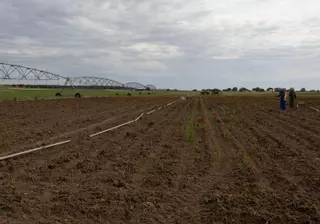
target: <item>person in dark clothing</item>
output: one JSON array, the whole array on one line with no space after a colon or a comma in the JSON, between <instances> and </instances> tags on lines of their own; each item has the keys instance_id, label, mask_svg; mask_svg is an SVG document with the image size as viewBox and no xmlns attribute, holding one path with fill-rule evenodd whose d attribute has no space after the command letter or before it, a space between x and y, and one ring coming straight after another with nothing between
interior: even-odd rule
<instances>
[{"instance_id":1,"label":"person in dark clothing","mask_svg":"<svg viewBox=\"0 0 320 224\"><path fill-rule=\"evenodd\" d=\"M296 98L296 91L295 93L294 89L290 89L289 94L290 108L294 108L294 102Z\"/></svg>"},{"instance_id":2,"label":"person in dark clothing","mask_svg":"<svg viewBox=\"0 0 320 224\"><path fill-rule=\"evenodd\" d=\"M279 93L280 99L280 107L281 111L284 111L282 112L286 111L286 94L285 90L281 90Z\"/></svg>"}]
</instances>

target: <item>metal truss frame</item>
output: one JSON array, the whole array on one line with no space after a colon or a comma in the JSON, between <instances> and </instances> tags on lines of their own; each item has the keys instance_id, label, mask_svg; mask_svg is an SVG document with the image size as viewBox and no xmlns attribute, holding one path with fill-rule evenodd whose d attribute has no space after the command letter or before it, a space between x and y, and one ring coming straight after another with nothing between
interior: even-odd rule
<instances>
[{"instance_id":1,"label":"metal truss frame","mask_svg":"<svg viewBox=\"0 0 320 224\"><path fill-rule=\"evenodd\" d=\"M66 80L72 85L76 85L93 86L97 86L114 87L123 87L123 84L119 82L109 79L105 78L88 76L83 76L85 77L70 77L69 80Z\"/></svg>"},{"instance_id":2,"label":"metal truss frame","mask_svg":"<svg viewBox=\"0 0 320 224\"><path fill-rule=\"evenodd\" d=\"M14 79L23 80L53 80L66 79L66 77L45 71L33 68L25 67L20 65L10 64L0 62L0 79L5 79L10 80Z\"/></svg>"},{"instance_id":3,"label":"metal truss frame","mask_svg":"<svg viewBox=\"0 0 320 224\"><path fill-rule=\"evenodd\" d=\"M65 85L78 86L76 85L87 86L96 86L113 87L117 87L133 89L151 89L153 90L157 88L152 85L145 86L145 85L135 82L131 82L124 84L117 81L111 79L91 76L77 77L69 77L63 76L49 72L34 68L31 68L19 65L0 62L0 79L7 80L61 80L65 80Z\"/></svg>"},{"instance_id":4,"label":"metal truss frame","mask_svg":"<svg viewBox=\"0 0 320 224\"><path fill-rule=\"evenodd\" d=\"M156 90L156 87L153 85L150 84L146 85L146 89L147 88L151 90Z\"/></svg>"},{"instance_id":5,"label":"metal truss frame","mask_svg":"<svg viewBox=\"0 0 320 224\"><path fill-rule=\"evenodd\" d=\"M145 89L146 89L148 88L144 85L136 82L129 82L125 84L124 85L125 88L134 89L142 89L140 90Z\"/></svg>"}]
</instances>

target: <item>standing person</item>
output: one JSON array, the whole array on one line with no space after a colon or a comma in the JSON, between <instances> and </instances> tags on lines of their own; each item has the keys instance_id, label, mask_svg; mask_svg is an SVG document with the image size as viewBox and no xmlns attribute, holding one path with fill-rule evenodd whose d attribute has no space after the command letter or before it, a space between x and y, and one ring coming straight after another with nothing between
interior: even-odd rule
<instances>
[{"instance_id":1,"label":"standing person","mask_svg":"<svg viewBox=\"0 0 320 224\"><path fill-rule=\"evenodd\" d=\"M280 96L280 108L283 113L286 109L286 94L285 90L281 89L279 94Z\"/></svg>"},{"instance_id":2,"label":"standing person","mask_svg":"<svg viewBox=\"0 0 320 224\"><path fill-rule=\"evenodd\" d=\"M290 108L294 108L294 102L296 98L296 93L294 89L292 88L291 87L289 94L290 104Z\"/></svg>"}]
</instances>

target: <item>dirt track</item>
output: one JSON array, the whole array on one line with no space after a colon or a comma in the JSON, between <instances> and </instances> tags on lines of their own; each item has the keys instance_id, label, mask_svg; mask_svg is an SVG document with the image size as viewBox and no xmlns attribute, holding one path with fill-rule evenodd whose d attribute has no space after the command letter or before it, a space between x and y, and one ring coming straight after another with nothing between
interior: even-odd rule
<instances>
[{"instance_id":1,"label":"dirt track","mask_svg":"<svg viewBox=\"0 0 320 224\"><path fill-rule=\"evenodd\" d=\"M88 131L80 132L72 132L74 140L71 144L17 158L0 163L0 219L8 223L176 223L320 223L320 209L320 124L319 113L308 109L292 110L285 114L280 114L276 99L269 98L223 97L203 97L179 102L147 116L136 123L91 139L87 138ZM95 117L97 122L101 122L113 113L110 107L96 109L103 101L90 101L91 109L85 110L88 115ZM114 108L121 114L128 112L128 108L142 109L160 103L168 102L172 99L134 103ZM82 124L83 119L76 120L72 114L74 104L67 104L65 121L72 120L76 123L68 131L73 128L84 127L90 123ZM118 120L103 124L103 129L127 120L134 115L128 115ZM34 113L34 117L44 116L46 109ZM18 130L19 125L12 121L13 129ZM67 127L62 125L55 133ZM55 106L48 105L43 108L55 108ZM32 130L35 126L28 126L28 130ZM51 129L50 125L42 130ZM315 106L320 101L314 100ZM106 111L107 116L100 115ZM6 141L13 141L13 137Z\"/></svg>"}]
</instances>

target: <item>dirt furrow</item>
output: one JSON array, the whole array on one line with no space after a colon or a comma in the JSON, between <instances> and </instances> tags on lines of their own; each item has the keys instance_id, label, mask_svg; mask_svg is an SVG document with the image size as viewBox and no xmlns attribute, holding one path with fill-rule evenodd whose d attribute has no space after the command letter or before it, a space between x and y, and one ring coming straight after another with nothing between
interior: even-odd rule
<instances>
[{"instance_id":1,"label":"dirt furrow","mask_svg":"<svg viewBox=\"0 0 320 224\"><path fill-rule=\"evenodd\" d=\"M61 121L71 120L70 126L76 127L78 121L82 128L92 125L89 121L82 124L83 116L93 115L100 125L83 130L65 129L72 134L72 142L66 145L38 152L18 158L0 162L0 220L10 223L213 223L267 223L271 224L298 223L320 223L320 161L318 149L319 138L316 125L319 121L315 113L302 110L289 110L288 115L278 114L278 97L224 96L210 96L192 97L144 116L139 121L90 139L90 134L106 129L135 118L134 108L140 109L151 104L173 101L173 99L123 99L122 103L115 100L109 101L111 105L103 105L104 100L76 101L69 105L54 101L44 103L44 108L34 113L43 117L39 124L33 124L29 127L39 127L40 131L50 126L42 127L44 120L65 107L66 114ZM23 111L13 111L13 115L5 115L7 124L13 124L12 130L17 130L23 119ZM121 118L100 123L100 118L106 119L109 113L106 109L117 105L116 111L126 111L126 115ZM319 99L315 98L307 102L311 105L319 103ZM30 125L35 119L36 115L30 115L31 119L25 121ZM32 109L41 108L41 103L31 104ZM18 117L17 123L7 120L11 117ZM9 104L16 110L23 107ZM73 110L79 107L82 115ZM59 128L69 126L67 122ZM316 132L308 136L312 129Z\"/></svg>"},{"instance_id":2,"label":"dirt furrow","mask_svg":"<svg viewBox=\"0 0 320 224\"><path fill-rule=\"evenodd\" d=\"M269 113L265 112L267 110L257 108L258 111L266 117L272 118L273 120L277 120L277 122L279 122L284 125L283 126L287 127L287 129L292 131L294 129L296 133L302 134L301 135L301 137L306 137L306 136L310 137L306 140L312 140L313 137L316 141L320 141L320 136L319 138L320 130L320 124L319 122L319 126L312 126L308 123L304 122L301 118L294 119L290 116L291 114L290 113L282 114L274 112L273 113Z\"/></svg>"},{"instance_id":3,"label":"dirt furrow","mask_svg":"<svg viewBox=\"0 0 320 224\"><path fill-rule=\"evenodd\" d=\"M311 109L310 108L311 105L307 104L307 106L300 106L299 108L295 107L294 109L288 108L287 113L286 113L288 121L291 123L295 123L305 125L306 128L312 131L319 131L318 127L320 126L320 113L317 112ZM267 100L265 101L259 101L257 104L257 109L262 110L266 112L268 112L274 116L278 116L280 111L279 106L279 102L277 101L273 101Z\"/></svg>"},{"instance_id":4,"label":"dirt furrow","mask_svg":"<svg viewBox=\"0 0 320 224\"><path fill-rule=\"evenodd\" d=\"M287 162L286 166L291 166L290 170L297 168L297 173L299 173L297 163L300 162L304 169L309 168L309 170L304 170L308 173L314 173L316 168L314 164L312 164L312 157L306 158L308 159L298 160L298 156L305 158L306 153L305 148L301 148L300 144L294 144L290 141L284 141L284 139L288 139L292 140L291 136L293 132L292 131L288 133L288 136L281 137L278 133L285 133L281 126L273 125L277 123L272 121L270 118L266 118L258 113L254 116L252 116L248 120L246 114L242 113L239 111L235 111L235 113L240 120L238 122L238 126L243 126L243 128L250 127L252 134L248 134L248 136L262 136L258 138L260 141L265 142L265 137L270 139L265 143L269 145L269 149L273 144L276 150L272 152L274 154L269 153L268 156L274 156L271 158L275 159L282 160L282 163ZM286 149L281 151L280 149Z\"/></svg>"},{"instance_id":5,"label":"dirt furrow","mask_svg":"<svg viewBox=\"0 0 320 224\"><path fill-rule=\"evenodd\" d=\"M0 135L0 150L1 154L21 150L24 146L29 148L32 146L42 144L48 139L57 139L63 136L72 135L74 131L81 129L92 128L92 125L101 123L105 120L118 116L121 114L126 114L131 112L145 109L151 106L169 102L170 99L155 100L155 99L144 100L142 103L136 104L134 100L123 106L118 106L116 101L109 98L103 99L92 99L89 101L86 99L76 101L72 104L68 105L69 101L60 100L54 101L53 106L46 101L42 107L38 104L28 107L25 102L21 103L10 104L6 106L14 108L17 107L21 104L21 108L24 113L23 117L20 111L16 111L9 113L9 111L5 112L1 117L0 127L2 131Z\"/></svg>"},{"instance_id":6,"label":"dirt furrow","mask_svg":"<svg viewBox=\"0 0 320 224\"><path fill-rule=\"evenodd\" d=\"M278 198L285 198L295 204L299 207L306 203L314 202L315 204L309 206L308 214L311 219L315 220L316 216L318 213L316 207L318 195L312 193L308 194L305 192L315 192L317 188L317 182L315 168L308 166L300 166L296 167L291 163L289 163L294 166L290 170L294 167L297 173L293 174L287 172L288 163L285 163L290 161L285 157L278 157L284 153L288 152L281 150L284 145L279 147L273 143L281 144L282 142L277 140L273 136L266 133L266 127L260 126L245 114L240 115L238 110L234 113L237 116L229 118L233 125L229 127L233 132L234 136L238 136L240 141L245 145L249 154L248 163L250 163L251 159L256 160L255 164L259 166L259 170L265 171L265 176L272 180L271 185L264 186L268 190L273 190L267 193L274 195L268 200L272 200L277 203L280 209L288 207L281 202L280 204ZM288 212L287 216L284 220L291 221L295 220L297 211L293 208L287 211ZM300 175L308 175L303 178L300 176L299 185L297 185L297 175L305 168L310 167L312 172L313 173L305 173ZM286 194L289 192L293 192L301 199L292 198L292 194ZM260 151L264 149L265 145L259 145L262 143L269 145L268 151ZM270 157L272 151L278 155L277 157ZM250 147L253 143L258 144L257 147L252 148ZM239 132L235 132L235 127L240 127ZM303 163L306 165L306 160L302 160L298 162ZM279 191L283 185L285 187L283 190ZM275 160L282 161L275 164ZM226 110L222 112L226 115ZM298 186L304 184L302 188ZM237 118L237 120L233 120L233 118Z\"/></svg>"},{"instance_id":7,"label":"dirt furrow","mask_svg":"<svg viewBox=\"0 0 320 224\"><path fill-rule=\"evenodd\" d=\"M84 202L74 200L73 194L77 194L85 198L93 194L104 194L109 196L109 203L117 203L119 194L119 190L127 192L126 196L132 206L137 205L137 208L133 209L129 206L126 206L121 209L111 209L105 201L98 200L102 195L98 198L87 201L88 206L86 210L98 222L99 219L95 213L96 208L92 207L96 202L100 206L105 206L109 207L109 212L113 213L115 217L120 216L125 220L130 220L131 214L136 214L143 211L148 204L148 199L141 194L141 199L140 194L136 193L135 184L130 178L140 166L143 166L146 159L153 150L154 144L159 144L159 137L162 135L164 126L169 126L171 135L175 132L175 127L170 124L175 118L178 123L182 116L176 116L184 112L180 109L181 105L177 105L161 110L164 113L156 115L157 120L147 118L142 120L141 124L139 123L118 131L104 135L93 141L85 140L80 141L75 145L68 146L53 153L29 156L24 159L29 159L28 165L21 161L12 161L4 166L14 168L13 176L10 180L11 183L23 179L29 184L20 186L15 189L17 195L21 195L21 190L26 191L35 181L42 186L43 190L50 193L47 203L42 205L50 211L54 207L53 198L62 194L61 191L53 191L45 186L51 182L59 182L67 188L64 191L66 195L64 200L67 206L71 209L70 214L76 224L76 218L82 215L84 219L86 214L79 210L75 213L71 211L77 205L79 209L84 206ZM26 177L24 170L26 165L33 169L32 182L23 178ZM27 202L36 201L41 204L38 198L39 196L35 191L31 194L24 197ZM70 175L62 177L59 170L67 171ZM106 220L108 212L101 216ZM143 143L146 136L147 133L149 140ZM50 155L50 159L46 161L44 159ZM94 174L94 177L88 176L88 174ZM82 179L87 181L82 183ZM103 142L107 143L104 147ZM57 172L53 175L52 176L52 172Z\"/></svg>"},{"instance_id":8,"label":"dirt furrow","mask_svg":"<svg viewBox=\"0 0 320 224\"><path fill-rule=\"evenodd\" d=\"M222 146L221 162L225 164L223 170L223 174L218 184L212 185L205 197L204 210L203 218L206 218L204 223L221 222L233 222L237 223L247 221L254 223L266 222L271 215L267 211L263 211L263 194L259 189L259 185L261 181L265 182L269 181L265 177L257 176L263 172L257 169L254 163L250 158L244 147L234 137L228 126L224 121L226 114L219 114L220 110L227 111L227 106L215 105L206 103L208 106L208 110L212 113L211 118L213 124L216 130L216 134ZM240 208L253 203L255 203L255 208L251 208L244 213L240 212ZM240 196L235 192L242 192Z\"/></svg>"},{"instance_id":9,"label":"dirt furrow","mask_svg":"<svg viewBox=\"0 0 320 224\"><path fill-rule=\"evenodd\" d=\"M252 121L265 127L261 128L270 135L275 140L281 142L285 142L288 148L288 152L292 152L292 156L299 155L297 156L307 157L307 159L311 161L315 158L320 157L319 151L317 149L318 141L319 137L315 134L309 135L309 132L306 133L306 130L299 126L290 125L289 123L284 121L277 117L269 115L262 111L255 111L252 117Z\"/></svg>"},{"instance_id":10,"label":"dirt furrow","mask_svg":"<svg viewBox=\"0 0 320 224\"><path fill-rule=\"evenodd\" d=\"M315 142L319 137L312 133L311 132L312 137L307 134L310 133L298 125L294 126L290 125L289 119L287 122L281 120L287 116L283 114L277 114L274 116L265 112L264 110L257 109L257 107L248 106L241 104L244 110L240 110L239 107L233 107L238 109L233 113L238 113L242 116L248 117L245 111L252 111L251 118L252 122L264 126L262 129L269 132L275 138L282 142L286 142L290 147L289 152L290 150L294 154L304 155L307 151L309 158L313 157L318 153L315 149ZM299 148L304 147L301 149Z\"/></svg>"},{"instance_id":11,"label":"dirt furrow","mask_svg":"<svg viewBox=\"0 0 320 224\"><path fill-rule=\"evenodd\" d=\"M199 116L198 100L193 100L192 104L192 108L188 107L184 112L183 117L177 117L177 121L178 127L174 126L180 131L173 136L169 130L162 138L167 140L174 137L176 141L179 140L179 145L172 146L173 142L166 140L166 147L160 148L149 158L149 162L146 162L146 166L141 170L140 177L144 177L147 182L143 182L141 187L147 196L151 192L158 191L162 191L161 189L166 188L166 193L161 193L164 198L160 199L161 203L151 202L160 208L157 213L158 217L153 220L149 219L149 223L153 221L157 223L166 223L187 222L198 223L200 220L199 208L200 194L205 188L205 180L201 171L198 166L198 161L200 150L203 150L203 141L198 134L199 130L197 124ZM186 116L189 110L190 110L189 116ZM175 216L170 215L175 213Z\"/></svg>"}]
</instances>

